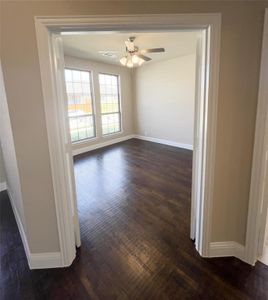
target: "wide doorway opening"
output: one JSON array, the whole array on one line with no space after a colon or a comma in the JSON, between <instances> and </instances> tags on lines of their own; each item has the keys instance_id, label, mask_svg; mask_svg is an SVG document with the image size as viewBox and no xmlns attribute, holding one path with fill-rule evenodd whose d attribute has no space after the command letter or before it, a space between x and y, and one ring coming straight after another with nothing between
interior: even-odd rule
<instances>
[{"instance_id":1,"label":"wide doorway opening","mask_svg":"<svg viewBox=\"0 0 268 300\"><path fill-rule=\"evenodd\" d=\"M194 249L193 241L195 232L191 233L191 202L195 107L196 95L196 70L198 43L201 37L201 30L186 31L101 33L95 32L71 33L65 32L61 37L64 56L64 74L66 93L69 131L74 162L75 178L76 184L78 215L82 230L81 241L89 241L98 243L94 247L99 248L99 240L106 241L107 245L118 244L124 245L122 234L126 238L130 248L135 252L135 245L146 243L146 251L151 251L157 246L183 243L188 250Z\"/></svg>"},{"instance_id":2,"label":"wide doorway opening","mask_svg":"<svg viewBox=\"0 0 268 300\"><path fill-rule=\"evenodd\" d=\"M81 243L77 197L74 172L74 163L78 167L87 155L89 159L99 151L98 159L89 166L93 171L95 163L99 172L108 160L113 168L96 174L97 189L109 192L113 177L118 179L122 194L136 185L136 191L140 190L147 202L153 194L159 198L151 206L158 208L156 216L161 217L161 210L166 213L165 221L179 216L172 216L173 201L180 197L189 203L180 212L186 211L181 227L192 249L203 256L210 256L211 218L215 149L219 44L219 31L220 25L218 16L191 16L187 19L175 15L164 21L157 16L130 16L126 19L118 17L114 20L85 18L79 23L79 18L72 24L65 20L36 19L42 80L46 86L43 85L53 180L63 265L69 265L76 256L75 245L79 247ZM125 175L130 179L126 186L120 185ZM146 174L146 164L152 166L150 172ZM136 180L138 172L142 175L139 184ZM87 228L81 223L81 232L86 232ZM132 159L127 154L127 148L132 155ZM176 35L180 34L185 39L179 39ZM133 218L139 218L132 210ZM50 68L45 62L50 59ZM114 197L118 196L119 191L115 191ZM172 52L173 46L180 46ZM148 153L142 159L141 153ZM169 208L162 204L169 202ZM144 211L151 211L150 205ZM100 44L95 40L100 36ZM83 36L81 40L72 41ZM164 203L157 202L161 198ZM165 29L160 25L165 23ZM163 188L160 194L159 186Z\"/></svg>"}]
</instances>

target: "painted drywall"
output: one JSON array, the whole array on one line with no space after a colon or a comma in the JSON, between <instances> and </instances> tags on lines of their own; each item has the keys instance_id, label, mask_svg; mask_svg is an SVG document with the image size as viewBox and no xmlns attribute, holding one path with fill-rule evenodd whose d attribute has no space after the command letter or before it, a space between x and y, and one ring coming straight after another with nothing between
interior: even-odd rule
<instances>
[{"instance_id":1,"label":"painted drywall","mask_svg":"<svg viewBox=\"0 0 268 300\"><path fill-rule=\"evenodd\" d=\"M53 191L49 156L44 111L44 106L41 100L42 94L40 82L35 87L34 76L38 76L40 81L40 75L37 52L33 53L22 50L24 53L22 61L20 55L16 57L10 65L4 54L2 47L6 36L5 29L7 24L3 21L3 14L5 14L3 9L4 3L1 1L1 36L0 49L7 101L0 118L2 123L1 130L6 131L6 136L1 133L1 143L5 162L8 161L6 168L7 182L9 191L13 199L25 231L30 252L34 253L55 252L59 251L59 241L54 196ZM26 21L25 33L32 35L34 30L33 15L30 20ZM21 44L26 43L18 36L15 37ZM36 68L38 69L38 75L35 74ZM11 49L13 55L15 49ZM17 29L20 24L16 24ZM15 93L14 89L18 89ZM26 24L30 25L31 29Z\"/></svg>"},{"instance_id":2,"label":"painted drywall","mask_svg":"<svg viewBox=\"0 0 268 300\"><path fill-rule=\"evenodd\" d=\"M95 62L88 60L75 57L65 56L65 66L69 68L79 69L84 70L88 70L92 72L93 80L93 87L95 98L96 121L97 127L96 137L94 139L76 143L73 143L73 150L75 150L111 140L112 139L124 137L134 133L133 128L133 118L132 111L133 113L132 92L132 79L131 70L127 68L109 64ZM119 75L120 77L121 96L122 130L120 133L113 134L103 137L101 133L100 101L98 78L98 73L105 73Z\"/></svg>"},{"instance_id":3,"label":"painted drywall","mask_svg":"<svg viewBox=\"0 0 268 300\"><path fill-rule=\"evenodd\" d=\"M1 63L0 61L0 116L1 114L0 123L0 132L1 166L1 170L4 166L3 162L5 161L5 172L1 171L1 173L5 176L5 180L7 184L8 188L9 195L11 196L12 203L16 210L26 236L27 236L27 229L25 220L24 207L21 190L20 177L19 175L15 150L11 125L8 106L4 84Z\"/></svg>"},{"instance_id":4,"label":"painted drywall","mask_svg":"<svg viewBox=\"0 0 268 300\"><path fill-rule=\"evenodd\" d=\"M2 149L1 144L0 147L0 184L3 183L7 182L6 181L6 176L4 164Z\"/></svg>"},{"instance_id":5,"label":"painted drywall","mask_svg":"<svg viewBox=\"0 0 268 300\"><path fill-rule=\"evenodd\" d=\"M162 139L190 146L194 145L193 144L194 116L195 86L195 66L196 54L191 54L164 61L157 62L148 64L136 69L135 74L135 86L134 88L136 109L135 128L137 134L139 135Z\"/></svg>"},{"instance_id":6,"label":"painted drywall","mask_svg":"<svg viewBox=\"0 0 268 300\"><path fill-rule=\"evenodd\" d=\"M64 51L67 56L72 56L87 59L98 62L122 66L119 60L125 52L125 42L130 36L135 36L135 44L141 49L163 46L166 51L159 54L150 54L154 62L166 60L196 52L196 46L195 39L197 34L195 30L188 31L150 32L116 32L116 34L105 34L105 38L103 34L91 33L89 32L82 35L76 35L72 34L68 35L63 35L62 37L64 45ZM100 55L99 51L106 51L109 50L115 51L114 55L118 58L117 59L104 55Z\"/></svg>"},{"instance_id":7,"label":"painted drywall","mask_svg":"<svg viewBox=\"0 0 268 300\"><path fill-rule=\"evenodd\" d=\"M34 22L34 16L86 15L121 14L194 13L222 13L220 72L216 154L215 186L213 200L212 241L234 241L244 244L245 240L254 134L257 102L264 10L268 6L267 1L126 1L119 2L106 1L1 1L1 39L0 48L8 102L23 196L32 252L57 251L59 246L57 235L57 228L46 127L38 56Z\"/></svg>"}]
</instances>

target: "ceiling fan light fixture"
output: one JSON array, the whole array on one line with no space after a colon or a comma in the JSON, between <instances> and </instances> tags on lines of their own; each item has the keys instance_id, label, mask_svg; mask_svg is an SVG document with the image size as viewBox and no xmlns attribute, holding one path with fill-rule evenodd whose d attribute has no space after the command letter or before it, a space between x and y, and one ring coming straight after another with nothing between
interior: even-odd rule
<instances>
[{"instance_id":1,"label":"ceiling fan light fixture","mask_svg":"<svg viewBox=\"0 0 268 300\"><path fill-rule=\"evenodd\" d=\"M125 66L127 65L128 60L126 56L125 56L120 59L120 63Z\"/></svg>"},{"instance_id":2,"label":"ceiling fan light fixture","mask_svg":"<svg viewBox=\"0 0 268 300\"><path fill-rule=\"evenodd\" d=\"M131 68L140 66L145 62L151 61L153 59L143 54L144 53L152 53L165 52L165 48L153 48L140 50L139 47L134 44L135 37L129 37L129 38L126 42L125 40L126 51L126 55L120 59L120 63L124 66Z\"/></svg>"},{"instance_id":3,"label":"ceiling fan light fixture","mask_svg":"<svg viewBox=\"0 0 268 300\"><path fill-rule=\"evenodd\" d=\"M131 58L130 57L127 61L126 66L130 68L134 67L133 66L133 63Z\"/></svg>"},{"instance_id":4,"label":"ceiling fan light fixture","mask_svg":"<svg viewBox=\"0 0 268 300\"><path fill-rule=\"evenodd\" d=\"M133 64L139 64L141 59L135 54L132 56L132 60Z\"/></svg>"},{"instance_id":5,"label":"ceiling fan light fixture","mask_svg":"<svg viewBox=\"0 0 268 300\"><path fill-rule=\"evenodd\" d=\"M141 66L145 61L144 60L139 58L138 66Z\"/></svg>"}]
</instances>

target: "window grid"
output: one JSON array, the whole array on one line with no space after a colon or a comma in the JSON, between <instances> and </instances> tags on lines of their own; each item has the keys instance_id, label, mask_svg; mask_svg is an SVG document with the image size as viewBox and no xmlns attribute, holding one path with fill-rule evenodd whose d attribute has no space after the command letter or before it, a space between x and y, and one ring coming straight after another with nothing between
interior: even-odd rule
<instances>
[{"instance_id":1,"label":"window grid","mask_svg":"<svg viewBox=\"0 0 268 300\"><path fill-rule=\"evenodd\" d=\"M92 138L96 136L95 131L95 122L93 102L92 83L91 71L86 71L71 69L65 69L65 73L66 89L68 100L68 113L70 129L71 139L72 142L76 142Z\"/></svg>"},{"instance_id":2,"label":"window grid","mask_svg":"<svg viewBox=\"0 0 268 300\"><path fill-rule=\"evenodd\" d=\"M121 123L120 100L120 95L119 76L110 74L100 73L99 76L100 96L101 110L102 132L103 135L107 135L119 132L121 131Z\"/></svg>"}]
</instances>

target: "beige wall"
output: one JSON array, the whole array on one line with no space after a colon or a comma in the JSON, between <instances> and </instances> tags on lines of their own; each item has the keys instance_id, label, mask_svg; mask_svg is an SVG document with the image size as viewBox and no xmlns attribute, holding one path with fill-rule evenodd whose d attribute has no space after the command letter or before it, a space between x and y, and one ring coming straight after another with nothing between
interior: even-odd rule
<instances>
[{"instance_id":1,"label":"beige wall","mask_svg":"<svg viewBox=\"0 0 268 300\"><path fill-rule=\"evenodd\" d=\"M218 115L215 184L213 211L212 236L213 241L224 241L233 240L244 244L249 195L249 189L254 133L258 86L262 33L264 17L264 8L268 7L268 3L264 1L148 1L125 1L119 2L105 1L35 1L31 2L23 1L1 1L1 43L0 47L10 115L13 132L19 171L21 178L22 194L25 206L26 217L29 228L29 238L32 252L55 251L59 248L56 222L55 209L44 110L34 23L34 16L41 15L129 14L148 13L222 13L222 24Z\"/></svg>"},{"instance_id":2,"label":"beige wall","mask_svg":"<svg viewBox=\"0 0 268 300\"><path fill-rule=\"evenodd\" d=\"M195 92L195 54L192 54L172 59L148 64L136 69L135 74L135 87L136 119L136 130L137 134L145 136L168 140L174 142L191 146L193 145L194 108Z\"/></svg>"},{"instance_id":3,"label":"beige wall","mask_svg":"<svg viewBox=\"0 0 268 300\"><path fill-rule=\"evenodd\" d=\"M3 75L0 61L0 122L1 156L2 162L5 161L5 176L5 180L7 184L12 203L17 212L17 215L22 225L24 231L26 235L28 235L27 228L25 220L25 216L24 205L21 190L20 178L17 164L16 155L12 131L7 100L4 86ZM4 166L2 163L1 168Z\"/></svg>"},{"instance_id":4,"label":"beige wall","mask_svg":"<svg viewBox=\"0 0 268 300\"><path fill-rule=\"evenodd\" d=\"M73 144L73 148L74 150L110 140L116 138L123 137L134 133L133 128L133 119L132 114L133 110L132 103L132 79L131 70L127 68L114 65L95 62L84 59L67 56L65 56L65 63L66 67L92 71L94 88L95 101L96 115L96 119L97 129L96 138L88 141L76 143ZM111 136L102 137L101 130L100 105L100 100L98 80L98 74L102 72L113 74L120 76L121 92L122 123L122 132L110 135Z\"/></svg>"},{"instance_id":5,"label":"beige wall","mask_svg":"<svg viewBox=\"0 0 268 300\"><path fill-rule=\"evenodd\" d=\"M1 144L0 146L0 183L2 183L6 182L6 177L4 163L2 149Z\"/></svg>"}]
</instances>

